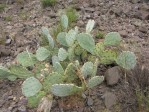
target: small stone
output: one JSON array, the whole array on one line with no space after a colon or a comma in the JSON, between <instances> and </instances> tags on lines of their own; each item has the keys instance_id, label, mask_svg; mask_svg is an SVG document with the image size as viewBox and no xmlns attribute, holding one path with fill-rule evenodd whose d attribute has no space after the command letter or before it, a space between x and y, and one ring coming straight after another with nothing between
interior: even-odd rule
<instances>
[{"instance_id":1,"label":"small stone","mask_svg":"<svg viewBox=\"0 0 149 112\"><path fill-rule=\"evenodd\" d=\"M119 31L120 35L125 38L126 38L128 33L127 32L126 30L123 30Z\"/></svg>"},{"instance_id":2,"label":"small stone","mask_svg":"<svg viewBox=\"0 0 149 112\"><path fill-rule=\"evenodd\" d=\"M92 12L96 11L93 9L95 8L90 8L88 7L84 9L87 11Z\"/></svg>"},{"instance_id":3,"label":"small stone","mask_svg":"<svg viewBox=\"0 0 149 112\"><path fill-rule=\"evenodd\" d=\"M14 108L12 107L8 107L8 111L9 109L10 111Z\"/></svg>"},{"instance_id":4,"label":"small stone","mask_svg":"<svg viewBox=\"0 0 149 112\"><path fill-rule=\"evenodd\" d=\"M26 109L27 108L23 105L18 108L19 112L27 112Z\"/></svg>"},{"instance_id":5,"label":"small stone","mask_svg":"<svg viewBox=\"0 0 149 112\"><path fill-rule=\"evenodd\" d=\"M149 20L149 12L147 11L141 11L141 18L144 20Z\"/></svg>"},{"instance_id":6,"label":"small stone","mask_svg":"<svg viewBox=\"0 0 149 112\"><path fill-rule=\"evenodd\" d=\"M142 27L139 28L139 31L143 33L147 33L148 29L147 31L147 28L142 26Z\"/></svg>"},{"instance_id":7,"label":"small stone","mask_svg":"<svg viewBox=\"0 0 149 112\"><path fill-rule=\"evenodd\" d=\"M82 96L85 100L87 96L83 93L82 92Z\"/></svg>"},{"instance_id":8,"label":"small stone","mask_svg":"<svg viewBox=\"0 0 149 112\"><path fill-rule=\"evenodd\" d=\"M116 95L110 92L106 92L103 96L104 96L104 101L106 108L110 109L110 108L116 104L117 99Z\"/></svg>"},{"instance_id":9,"label":"small stone","mask_svg":"<svg viewBox=\"0 0 149 112\"><path fill-rule=\"evenodd\" d=\"M120 70L118 66L114 66L116 67L113 67L107 70L105 74L105 76L107 84L108 85L112 86L113 85L117 84L120 78Z\"/></svg>"},{"instance_id":10,"label":"small stone","mask_svg":"<svg viewBox=\"0 0 149 112\"><path fill-rule=\"evenodd\" d=\"M7 39L5 43L5 45L10 45L12 40L11 39Z\"/></svg>"},{"instance_id":11,"label":"small stone","mask_svg":"<svg viewBox=\"0 0 149 112\"><path fill-rule=\"evenodd\" d=\"M88 107L89 106L93 105L93 99L89 97L87 100Z\"/></svg>"},{"instance_id":12,"label":"small stone","mask_svg":"<svg viewBox=\"0 0 149 112\"><path fill-rule=\"evenodd\" d=\"M4 100L0 100L0 107L2 107L5 102Z\"/></svg>"}]
</instances>

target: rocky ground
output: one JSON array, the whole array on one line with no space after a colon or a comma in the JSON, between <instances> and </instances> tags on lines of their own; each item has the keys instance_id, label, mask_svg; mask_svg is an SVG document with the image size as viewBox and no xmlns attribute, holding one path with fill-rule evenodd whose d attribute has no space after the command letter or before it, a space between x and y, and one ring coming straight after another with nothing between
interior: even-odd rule
<instances>
[{"instance_id":1,"label":"rocky ground","mask_svg":"<svg viewBox=\"0 0 149 112\"><path fill-rule=\"evenodd\" d=\"M5 64L9 65L15 58L17 54L27 49L30 51L35 52L35 50L39 45L39 38L41 34L41 27L46 26L51 30L55 24L56 25L59 20L59 10L66 8L69 6L74 6L80 15L76 23L80 28L85 28L86 22L90 19L94 19L96 22L95 30L107 33L108 32L115 31L119 32L127 44L125 46L132 51L136 52L140 66L134 70L130 73L128 73L128 76L125 80L124 73L116 67L111 68L111 67L100 66L98 74L106 74L106 82L100 86L91 91L89 96L88 92L84 92L84 103L80 102L79 106L74 102L73 108L69 107L70 103L61 99L55 98L52 109L52 112L138 112L148 112L142 109L144 105L142 106L141 111L138 107L138 101L133 89L139 85L145 85L143 86L148 87L149 78L142 78L147 76L149 73L146 69L141 69L142 65L143 66L148 69L149 63L149 3L142 0L91 0L93 1L85 0L58 0L58 3L54 6L43 9L41 5L40 0L20 0L23 2L19 2L19 0L8 0L6 7L4 11L0 12L0 64L5 65ZM3 81L0 82L0 112L36 112L36 109L29 109L26 105L27 99L22 96L20 88L22 81L18 80L17 82ZM1 0L0 3L5 3L5 0ZM66 102L65 106L62 105L62 102ZM135 76L139 73L144 75Z\"/></svg>"}]
</instances>

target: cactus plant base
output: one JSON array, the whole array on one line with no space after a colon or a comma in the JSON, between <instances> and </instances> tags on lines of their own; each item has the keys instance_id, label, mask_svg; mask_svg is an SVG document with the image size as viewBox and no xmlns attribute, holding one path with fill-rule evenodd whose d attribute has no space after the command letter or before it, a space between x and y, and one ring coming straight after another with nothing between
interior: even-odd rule
<instances>
[{"instance_id":1,"label":"cactus plant base","mask_svg":"<svg viewBox=\"0 0 149 112\"><path fill-rule=\"evenodd\" d=\"M85 104L85 100L79 96L77 95L72 95L74 96L70 96L63 98L59 99L59 104L60 108L64 108L62 109L67 110L72 109L77 107L80 108L84 108Z\"/></svg>"}]
</instances>

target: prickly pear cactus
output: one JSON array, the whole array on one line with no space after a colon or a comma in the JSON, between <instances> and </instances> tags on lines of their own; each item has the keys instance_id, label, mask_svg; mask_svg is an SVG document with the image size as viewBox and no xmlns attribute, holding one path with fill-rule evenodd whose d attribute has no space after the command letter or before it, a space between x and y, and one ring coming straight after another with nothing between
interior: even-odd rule
<instances>
[{"instance_id":1,"label":"prickly pear cactus","mask_svg":"<svg viewBox=\"0 0 149 112\"><path fill-rule=\"evenodd\" d=\"M66 29L68 28L68 17L66 15L62 15L61 18L61 24L65 30Z\"/></svg>"},{"instance_id":2,"label":"prickly pear cactus","mask_svg":"<svg viewBox=\"0 0 149 112\"><path fill-rule=\"evenodd\" d=\"M95 50L95 54L99 57L101 65L102 64L110 64L114 63L118 55L118 51L110 49L106 50L108 49L105 49L104 45L101 41L100 43L97 43L96 46Z\"/></svg>"},{"instance_id":3,"label":"prickly pear cactus","mask_svg":"<svg viewBox=\"0 0 149 112\"><path fill-rule=\"evenodd\" d=\"M84 63L84 64L81 69L82 76L83 75L86 79L87 76L92 74L93 72L93 63L91 62L88 62Z\"/></svg>"},{"instance_id":4,"label":"prickly pear cactus","mask_svg":"<svg viewBox=\"0 0 149 112\"><path fill-rule=\"evenodd\" d=\"M29 97L28 100L28 106L32 108L33 108L37 107L40 101L46 94L44 91L39 91L39 93L38 93L34 96Z\"/></svg>"},{"instance_id":5,"label":"prickly pear cactus","mask_svg":"<svg viewBox=\"0 0 149 112\"><path fill-rule=\"evenodd\" d=\"M50 47L53 48L54 48L54 45L55 43L49 32L48 28L44 27L42 27L42 33L47 37L49 44Z\"/></svg>"},{"instance_id":6,"label":"prickly pear cactus","mask_svg":"<svg viewBox=\"0 0 149 112\"><path fill-rule=\"evenodd\" d=\"M54 66L53 64L54 70L54 71L60 73L60 74L64 74L64 70L62 66L59 62L56 62Z\"/></svg>"},{"instance_id":7,"label":"prickly pear cactus","mask_svg":"<svg viewBox=\"0 0 149 112\"><path fill-rule=\"evenodd\" d=\"M104 81L104 77L102 76L95 76L90 79L89 80L87 84L88 88L92 88L100 84Z\"/></svg>"},{"instance_id":8,"label":"prickly pear cactus","mask_svg":"<svg viewBox=\"0 0 149 112\"><path fill-rule=\"evenodd\" d=\"M93 63L95 62L96 56L90 55L88 55L88 59L87 60Z\"/></svg>"},{"instance_id":9,"label":"prickly pear cactus","mask_svg":"<svg viewBox=\"0 0 149 112\"><path fill-rule=\"evenodd\" d=\"M95 48L94 51L97 56L103 55L101 54L104 52L105 48L103 43L102 42L98 42L100 43L97 43Z\"/></svg>"},{"instance_id":10,"label":"prickly pear cactus","mask_svg":"<svg viewBox=\"0 0 149 112\"><path fill-rule=\"evenodd\" d=\"M112 32L108 33L105 37L104 41L104 45L109 46L118 46L120 43L122 39L121 38L120 34L117 32Z\"/></svg>"},{"instance_id":11,"label":"prickly pear cactus","mask_svg":"<svg viewBox=\"0 0 149 112\"><path fill-rule=\"evenodd\" d=\"M0 66L0 78L6 78L11 75L13 74L6 68L2 66Z\"/></svg>"},{"instance_id":12,"label":"prickly pear cactus","mask_svg":"<svg viewBox=\"0 0 149 112\"><path fill-rule=\"evenodd\" d=\"M77 45L79 46L76 46L75 50L74 48L75 55L79 55L78 56L82 54L84 50L81 46Z\"/></svg>"},{"instance_id":13,"label":"prickly pear cactus","mask_svg":"<svg viewBox=\"0 0 149 112\"><path fill-rule=\"evenodd\" d=\"M67 51L63 48L60 48L58 52L58 57L60 61L64 61L67 57L68 55Z\"/></svg>"},{"instance_id":14,"label":"prickly pear cactus","mask_svg":"<svg viewBox=\"0 0 149 112\"><path fill-rule=\"evenodd\" d=\"M66 40L66 34L68 33L64 32L60 32L57 36L57 41L62 45L67 47L68 46Z\"/></svg>"},{"instance_id":15,"label":"prickly pear cactus","mask_svg":"<svg viewBox=\"0 0 149 112\"><path fill-rule=\"evenodd\" d=\"M51 91L52 93L57 96L63 97L75 94L76 93L81 92L82 88L77 86L73 84L54 84L53 86L52 84Z\"/></svg>"},{"instance_id":16,"label":"prickly pear cactus","mask_svg":"<svg viewBox=\"0 0 149 112\"><path fill-rule=\"evenodd\" d=\"M66 69L64 74L65 78L65 80L69 83L73 82L74 81L78 78L76 74L76 68L74 64L72 63L68 64L68 65Z\"/></svg>"},{"instance_id":17,"label":"prickly pear cactus","mask_svg":"<svg viewBox=\"0 0 149 112\"><path fill-rule=\"evenodd\" d=\"M71 61L75 59L75 51L74 53L75 49L75 45L69 48L68 49L68 59Z\"/></svg>"},{"instance_id":18,"label":"prickly pear cactus","mask_svg":"<svg viewBox=\"0 0 149 112\"><path fill-rule=\"evenodd\" d=\"M128 70L133 69L135 67L136 63L136 56L134 55L135 54L129 51L123 51L118 57L116 61L117 64L122 67Z\"/></svg>"},{"instance_id":19,"label":"prickly pear cactus","mask_svg":"<svg viewBox=\"0 0 149 112\"><path fill-rule=\"evenodd\" d=\"M17 60L21 65L25 67L32 66L37 62L37 60L35 56L33 54L26 51L23 52L17 55Z\"/></svg>"},{"instance_id":20,"label":"prickly pear cactus","mask_svg":"<svg viewBox=\"0 0 149 112\"><path fill-rule=\"evenodd\" d=\"M30 97L35 95L42 89L42 85L39 81L39 80L33 77L29 77L31 78L28 78L23 82L22 87L22 91L23 95L27 96L25 97Z\"/></svg>"},{"instance_id":21,"label":"prickly pear cactus","mask_svg":"<svg viewBox=\"0 0 149 112\"><path fill-rule=\"evenodd\" d=\"M95 21L93 20L89 20L86 26L86 33L90 33L92 30L95 24Z\"/></svg>"},{"instance_id":22,"label":"prickly pear cactus","mask_svg":"<svg viewBox=\"0 0 149 112\"><path fill-rule=\"evenodd\" d=\"M52 73L48 75L45 79L43 83L43 87L45 91L49 92L50 89L53 84L58 84L63 82L64 78L64 76L56 72L52 72Z\"/></svg>"},{"instance_id":23,"label":"prickly pear cactus","mask_svg":"<svg viewBox=\"0 0 149 112\"><path fill-rule=\"evenodd\" d=\"M100 57L100 63L105 64L111 64L115 62L118 55L116 51L112 50L105 50L101 56Z\"/></svg>"},{"instance_id":24,"label":"prickly pear cactus","mask_svg":"<svg viewBox=\"0 0 149 112\"><path fill-rule=\"evenodd\" d=\"M67 45L71 47L74 43L76 39L76 34L78 33L74 30L70 30L66 35L66 39Z\"/></svg>"},{"instance_id":25,"label":"prickly pear cactus","mask_svg":"<svg viewBox=\"0 0 149 112\"><path fill-rule=\"evenodd\" d=\"M50 51L43 47L39 47L36 52L36 58L40 61L44 61L46 59L50 56Z\"/></svg>"},{"instance_id":26,"label":"prickly pear cactus","mask_svg":"<svg viewBox=\"0 0 149 112\"><path fill-rule=\"evenodd\" d=\"M16 76L16 77L21 78L26 78L34 76L34 74L33 73L29 71L25 68L21 66L14 65L10 67L10 72Z\"/></svg>"},{"instance_id":27,"label":"prickly pear cactus","mask_svg":"<svg viewBox=\"0 0 149 112\"><path fill-rule=\"evenodd\" d=\"M88 59L88 55L87 51L84 50L81 55L81 59L84 61L86 61Z\"/></svg>"},{"instance_id":28,"label":"prickly pear cactus","mask_svg":"<svg viewBox=\"0 0 149 112\"><path fill-rule=\"evenodd\" d=\"M92 54L94 54L95 42L93 38L90 34L82 33L81 33L77 35L77 40L79 44L82 48L86 50Z\"/></svg>"},{"instance_id":29,"label":"prickly pear cactus","mask_svg":"<svg viewBox=\"0 0 149 112\"><path fill-rule=\"evenodd\" d=\"M99 61L96 57L95 60L93 67L92 77L95 76L96 76L99 63Z\"/></svg>"}]
</instances>

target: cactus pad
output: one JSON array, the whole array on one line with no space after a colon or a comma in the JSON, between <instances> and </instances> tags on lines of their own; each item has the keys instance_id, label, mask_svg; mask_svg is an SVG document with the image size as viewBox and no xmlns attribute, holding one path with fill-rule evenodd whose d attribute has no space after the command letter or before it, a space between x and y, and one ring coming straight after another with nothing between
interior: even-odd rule
<instances>
[{"instance_id":1,"label":"cactus pad","mask_svg":"<svg viewBox=\"0 0 149 112\"><path fill-rule=\"evenodd\" d=\"M92 77L90 80L89 78L88 84L87 84L89 88L92 88L100 84L104 81L104 77L102 76L96 76Z\"/></svg>"},{"instance_id":2,"label":"cactus pad","mask_svg":"<svg viewBox=\"0 0 149 112\"><path fill-rule=\"evenodd\" d=\"M66 15L62 15L61 18L61 24L63 27L63 28L67 29L68 27L68 17Z\"/></svg>"},{"instance_id":3,"label":"cactus pad","mask_svg":"<svg viewBox=\"0 0 149 112\"><path fill-rule=\"evenodd\" d=\"M88 62L84 63L84 64L81 69L82 76L83 75L86 79L87 76L92 74L93 70L93 63L91 62Z\"/></svg>"},{"instance_id":4,"label":"cactus pad","mask_svg":"<svg viewBox=\"0 0 149 112\"><path fill-rule=\"evenodd\" d=\"M66 40L66 34L68 33L64 32L60 32L57 36L57 40L60 44L64 46L68 46Z\"/></svg>"},{"instance_id":5,"label":"cactus pad","mask_svg":"<svg viewBox=\"0 0 149 112\"><path fill-rule=\"evenodd\" d=\"M92 54L94 54L95 42L92 36L88 34L84 33L81 33L77 35L77 40L79 44L82 48L86 50Z\"/></svg>"},{"instance_id":6,"label":"cactus pad","mask_svg":"<svg viewBox=\"0 0 149 112\"><path fill-rule=\"evenodd\" d=\"M123 51L118 57L116 61L117 64L122 67L129 70L134 68L136 64L136 58L135 54L129 51Z\"/></svg>"},{"instance_id":7,"label":"cactus pad","mask_svg":"<svg viewBox=\"0 0 149 112\"><path fill-rule=\"evenodd\" d=\"M37 61L36 57L31 53L30 53L26 51L23 52L17 55L17 61L23 66L28 67L29 66L33 66Z\"/></svg>"},{"instance_id":8,"label":"cactus pad","mask_svg":"<svg viewBox=\"0 0 149 112\"><path fill-rule=\"evenodd\" d=\"M58 52L58 57L60 61L64 61L67 57L68 55L67 51L63 48L60 48Z\"/></svg>"},{"instance_id":9,"label":"cactus pad","mask_svg":"<svg viewBox=\"0 0 149 112\"><path fill-rule=\"evenodd\" d=\"M109 33L105 36L104 45L109 46L115 46L119 45L122 39L121 38L120 34L117 32L111 32Z\"/></svg>"},{"instance_id":10,"label":"cactus pad","mask_svg":"<svg viewBox=\"0 0 149 112\"><path fill-rule=\"evenodd\" d=\"M42 47L38 48L38 50L36 52L36 57L39 61L43 61L49 57L50 55L50 51L43 47Z\"/></svg>"},{"instance_id":11,"label":"cactus pad","mask_svg":"<svg viewBox=\"0 0 149 112\"><path fill-rule=\"evenodd\" d=\"M63 97L75 94L76 93L81 91L83 89L80 87L76 86L73 84L54 84L53 86L52 84L51 91L52 93L57 96Z\"/></svg>"},{"instance_id":12,"label":"cactus pad","mask_svg":"<svg viewBox=\"0 0 149 112\"><path fill-rule=\"evenodd\" d=\"M39 80L33 77L29 77L31 78L28 78L23 82L22 87L22 91L23 95L27 96L25 97L30 97L35 95L36 94L42 89L42 85L39 81Z\"/></svg>"}]
</instances>

